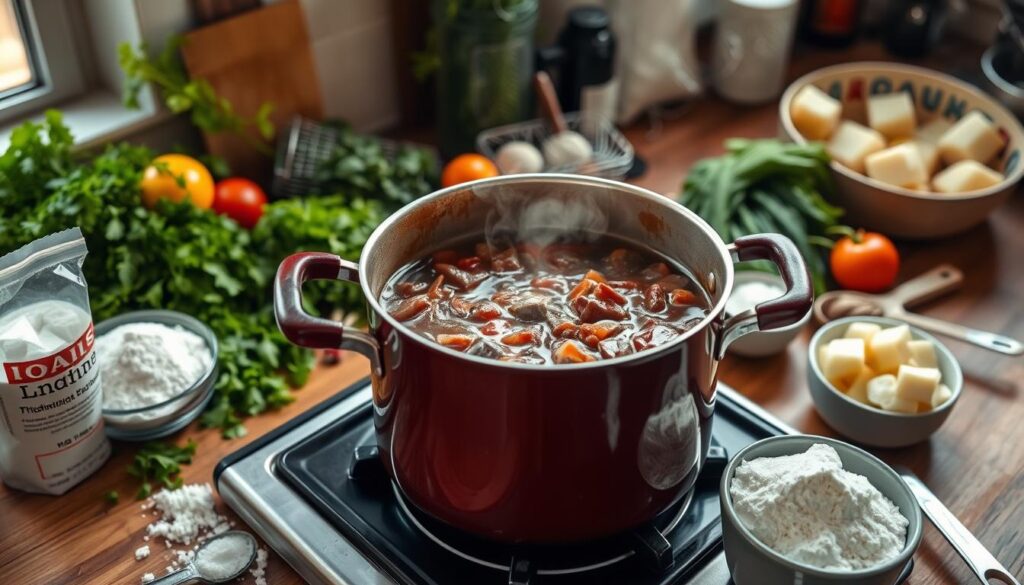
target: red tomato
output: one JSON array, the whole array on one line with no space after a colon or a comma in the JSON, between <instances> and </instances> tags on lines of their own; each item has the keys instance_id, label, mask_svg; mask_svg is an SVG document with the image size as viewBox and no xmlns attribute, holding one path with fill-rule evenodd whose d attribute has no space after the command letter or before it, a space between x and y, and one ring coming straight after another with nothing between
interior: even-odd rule
<instances>
[{"instance_id":1,"label":"red tomato","mask_svg":"<svg viewBox=\"0 0 1024 585\"><path fill-rule=\"evenodd\" d=\"M837 282L842 288L871 293L881 292L891 287L895 281L898 274L900 261L898 251L892 242L885 235L858 230L851 236L845 237L837 241L831 252L830 263L832 274Z\"/></svg>"},{"instance_id":2,"label":"red tomato","mask_svg":"<svg viewBox=\"0 0 1024 585\"><path fill-rule=\"evenodd\" d=\"M215 185L214 201L212 206L213 210L219 214L228 216L247 229L252 229L263 214L267 201L267 197L259 185L248 179L236 177L222 180Z\"/></svg>"}]
</instances>

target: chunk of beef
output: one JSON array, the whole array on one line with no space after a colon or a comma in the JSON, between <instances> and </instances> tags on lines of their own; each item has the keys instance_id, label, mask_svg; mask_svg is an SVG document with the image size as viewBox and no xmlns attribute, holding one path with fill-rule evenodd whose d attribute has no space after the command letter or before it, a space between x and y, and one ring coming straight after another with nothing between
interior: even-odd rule
<instances>
[{"instance_id":1,"label":"chunk of beef","mask_svg":"<svg viewBox=\"0 0 1024 585\"><path fill-rule=\"evenodd\" d=\"M603 320L609 320L620 321L626 319L628 315L624 309L610 302L591 297L578 297L572 303L573 308L579 316L580 320L586 323L593 323Z\"/></svg>"},{"instance_id":2,"label":"chunk of beef","mask_svg":"<svg viewBox=\"0 0 1024 585\"><path fill-rule=\"evenodd\" d=\"M445 281L455 287L461 290L469 290L475 287L488 277L487 272L473 273L461 269L451 264L443 263L436 263L433 268L445 277Z\"/></svg>"}]
</instances>

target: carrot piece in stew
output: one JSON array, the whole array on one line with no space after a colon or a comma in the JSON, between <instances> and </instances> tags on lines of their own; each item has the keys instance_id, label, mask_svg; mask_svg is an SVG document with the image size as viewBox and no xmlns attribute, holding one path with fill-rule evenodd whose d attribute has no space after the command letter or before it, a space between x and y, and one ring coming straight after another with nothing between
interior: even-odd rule
<instances>
[{"instance_id":1,"label":"carrot piece in stew","mask_svg":"<svg viewBox=\"0 0 1024 585\"><path fill-rule=\"evenodd\" d=\"M507 334L501 338L501 342L507 345L518 346L530 344L534 343L537 338L534 332L528 329L523 329Z\"/></svg>"},{"instance_id":2,"label":"carrot piece in stew","mask_svg":"<svg viewBox=\"0 0 1024 585\"><path fill-rule=\"evenodd\" d=\"M609 301L620 305L624 305L627 303L627 299L621 294L606 284L602 282L596 285L595 290L595 296L600 299Z\"/></svg>"},{"instance_id":3,"label":"carrot piece in stew","mask_svg":"<svg viewBox=\"0 0 1024 585\"><path fill-rule=\"evenodd\" d=\"M437 334L437 342L445 346L462 351L469 347L474 342L474 336L463 334Z\"/></svg>"},{"instance_id":4,"label":"carrot piece in stew","mask_svg":"<svg viewBox=\"0 0 1024 585\"><path fill-rule=\"evenodd\" d=\"M583 295L590 293L593 289L596 283L592 280L584 278L568 293L568 299L571 301Z\"/></svg>"},{"instance_id":5,"label":"carrot piece in stew","mask_svg":"<svg viewBox=\"0 0 1024 585\"><path fill-rule=\"evenodd\" d=\"M639 282L632 280L620 280L616 281L608 281L608 285L616 289L631 291L635 291L640 289L641 287Z\"/></svg>"},{"instance_id":6,"label":"carrot piece in stew","mask_svg":"<svg viewBox=\"0 0 1024 585\"><path fill-rule=\"evenodd\" d=\"M623 327L621 324L608 321L603 321L594 323L585 323L579 326L579 333L581 337L595 336L599 341L605 339L622 331Z\"/></svg>"},{"instance_id":7,"label":"carrot piece in stew","mask_svg":"<svg viewBox=\"0 0 1024 585\"><path fill-rule=\"evenodd\" d=\"M494 319L480 327L479 331L484 334L490 336L497 335L509 329L509 324L506 320L500 319Z\"/></svg>"},{"instance_id":8,"label":"carrot piece in stew","mask_svg":"<svg viewBox=\"0 0 1024 585\"><path fill-rule=\"evenodd\" d=\"M599 272L593 269L589 269L584 276L585 279L589 279L594 281L598 283L606 283L607 281L605 277Z\"/></svg>"},{"instance_id":9,"label":"carrot piece in stew","mask_svg":"<svg viewBox=\"0 0 1024 585\"><path fill-rule=\"evenodd\" d=\"M581 363L595 361L594 357L586 353L571 340L567 340L557 347L553 353L553 362L562 364L567 363Z\"/></svg>"},{"instance_id":10,"label":"carrot piece in stew","mask_svg":"<svg viewBox=\"0 0 1024 585\"><path fill-rule=\"evenodd\" d=\"M392 316L401 321L409 320L418 315L431 306L430 300L424 295L420 295L402 301L392 313Z\"/></svg>"},{"instance_id":11,"label":"carrot piece in stew","mask_svg":"<svg viewBox=\"0 0 1024 585\"><path fill-rule=\"evenodd\" d=\"M575 337L579 330L578 326L570 322L563 322L554 326L552 330L554 337L559 338L564 338Z\"/></svg>"},{"instance_id":12,"label":"carrot piece in stew","mask_svg":"<svg viewBox=\"0 0 1024 585\"><path fill-rule=\"evenodd\" d=\"M471 312L471 318L478 321L489 321L498 317L501 315L501 308L490 302L484 301L477 304Z\"/></svg>"},{"instance_id":13,"label":"carrot piece in stew","mask_svg":"<svg viewBox=\"0 0 1024 585\"><path fill-rule=\"evenodd\" d=\"M658 280L670 274L670 268L663 262L657 262L650 265L642 271L642 277L650 281Z\"/></svg>"},{"instance_id":14,"label":"carrot piece in stew","mask_svg":"<svg viewBox=\"0 0 1024 585\"><path fill-rule=\"evenodd\" d=\"M670 294L670 301L673 305L682 306L695 305L698 303L696 295L691 291L684 289L675 289Z\"/></svg>"}]
</instances>

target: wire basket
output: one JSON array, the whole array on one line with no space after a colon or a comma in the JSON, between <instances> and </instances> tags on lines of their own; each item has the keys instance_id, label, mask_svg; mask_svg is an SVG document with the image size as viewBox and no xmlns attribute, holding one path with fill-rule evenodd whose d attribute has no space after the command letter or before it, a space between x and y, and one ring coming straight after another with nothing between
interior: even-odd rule
<instances>
[{"instance_id":1,"label":"wire basket","mask_svg":"<svg viewBox=\"0 0 1024 585\"><path fill-rule=\"evenodd\" d=\"M296 115L292 121L287 134L280 137L277 143L275 156L274 173L271 189L273 197L278 198L305 196L314 193L316 189L316 173L322 162L331 156L333 149L339 142L340 128L335 125L319 122ZM395 158L402 147L428 148L437 161L436 151L421 145L378 138L384 155L389 158Z\"/></svg>"},{"instance_id":2,"label":"wire basket","mask_svg":"<svg viewBox=\"0 0 1024 585\"><path fill-rule=\"evenodd\" d=\"M629 142L610 120L589 117L583 118L577 112L564 115L569 129L580 133L590 142L593 148L592 160L580 165L568 165L553 167L544 166L543 172L581 174L611 179L622 179L632 166L634 157L633 147ZM479 133L477 139L478 151L494 161L498 150L502 145L512 141L523 141L531 143L539 149L552 132L548 124L542 118L529 121L492 128Z\"/></svg>"}]
</instances>

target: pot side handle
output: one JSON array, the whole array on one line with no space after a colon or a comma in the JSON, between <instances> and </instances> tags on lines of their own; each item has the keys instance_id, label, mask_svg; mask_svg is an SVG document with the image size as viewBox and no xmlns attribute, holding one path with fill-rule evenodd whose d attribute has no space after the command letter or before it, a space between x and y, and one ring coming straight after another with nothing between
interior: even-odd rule
<instances>
[{"instance_id":1,"label":"pot side handle","mask_svg":"<svg viewBox=\"0 0 1024 585\"><path fill-rule=\"evenodd\" d=\"M380 372L380 349L378 343L371 335L356 329L347 329L342 323L310 315L302 307L302 285L309 280L337 280L358 283L358 266L333 254L317 252L305 252L291 255L281 263L274 281L274 310L278 327L288 340L299 346L316 349L342 349L355 351L367 357L374 371Z\"/></svg>"},{"instance_id":2,"label":"pot side handle","mask_svg":"<svg viewBox=\"0 0 1024 585\"><path fill-rule=\"evenodd\" d=\"M780 328L800 322L812 307L814 297L810 274L805 262L795 244L789 239L779 234L767 233L739 237L728 248L735 261L768 260L777 266L787 288L781 296L758 304L755 308L731 317L724 323L718 354L721 359L730 343L748 333Z\"/></svg>"}]
</instances>

